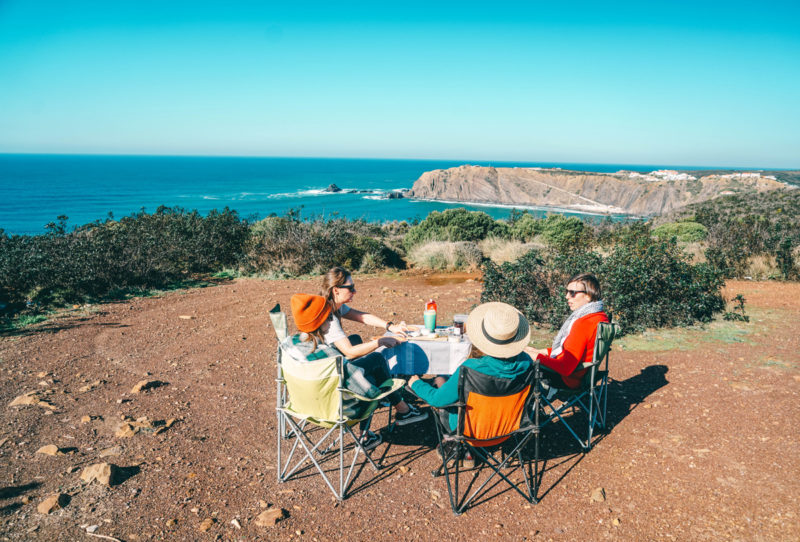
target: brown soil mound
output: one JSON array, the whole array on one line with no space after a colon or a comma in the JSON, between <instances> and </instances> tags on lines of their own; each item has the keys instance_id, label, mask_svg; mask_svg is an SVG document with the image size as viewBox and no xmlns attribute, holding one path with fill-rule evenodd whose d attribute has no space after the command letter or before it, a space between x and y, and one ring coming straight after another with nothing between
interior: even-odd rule
<instances>
[{"instance_id":1,"label":"brown soil mound","mask_svg":"<svg viewBox=\"0 0 800 542\"><path fill-rule=\"evenodd\" d=\"M89 540L85 530L123 540L377 540L461 540L488 538L527 540L715 540L722 539L795 540L800 528L798 512L799 433L800 284L731 282L728 294L744 293L752 323L645 334L620 341L611 357L610 428L589 454L580 454L558 426L542 435L547 460L536 506L499 485L461 517L450 512L444 480L430 475L437 462L431 420L401 429L375 450L386 467L376 476L369 467L360 472L348 499L338 505L317 476L309 475L282 485L276 482L275 339L266 313L277 301L287 308L291 293L317 290L317 282L240 280L217 286L79 309L0 340L2 427L0 433L0 532L6 540ZM420 322L424 299L436 297L444 321L479 302L481 283L419 276L357 278L358 293L353 305L395 321ZM103 461L114 465L108 482L80 480L85 468ZM259 526L256 519L263 511L282 508L284 519L271 526ZM57 506L44 514L36 508L50 496ZM347 322L348 330L370 336L376 332ZM384 408L373 423L378 429L387 423ZM596 503L590 495L603 487L606 500Z\"/></svg>"}]
</instances>

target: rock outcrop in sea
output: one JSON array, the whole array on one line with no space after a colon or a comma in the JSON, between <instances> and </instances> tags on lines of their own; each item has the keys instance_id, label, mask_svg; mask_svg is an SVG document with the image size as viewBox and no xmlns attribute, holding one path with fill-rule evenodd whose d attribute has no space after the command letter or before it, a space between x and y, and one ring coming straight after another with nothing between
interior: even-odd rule
<instances>
[{"instance_id":1,"label":"rock outcrop in sea","mask_svg":"<svg viewBox=\"0 0 800 542\"><path fill-rule=\"evenodd\" d=\"M772 177L759 174L710 175L698 177L690 174L665 170L644 174L634 172L598 173L539 168L503 168L463 165L455 168L425 172L414 184L407 197L421 199L471 203L488 203L508 205L565 208L585 212L608 213L621 213L644 216L659 215L680 207L724 195L747 191L763 191L786 188L786 184Z\"/></svg>"}]
</instances>

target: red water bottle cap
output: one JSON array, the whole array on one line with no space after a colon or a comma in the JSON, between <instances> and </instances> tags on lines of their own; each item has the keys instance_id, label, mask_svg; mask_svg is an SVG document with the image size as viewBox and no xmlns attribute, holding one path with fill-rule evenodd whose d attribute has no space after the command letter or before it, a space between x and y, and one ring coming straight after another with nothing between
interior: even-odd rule
<instances>
[{"instance_id":1,"label":"red water bottle cap","mask_svg":"<svg viewBox=\"0 0 800 542\"><path fill-rule=\"evenodd\" d=\"M432 299L429 299L429 300L426 305L426 310L431 310L436 311L438 310L436 302Z\"/></svg>"}]
</instances>

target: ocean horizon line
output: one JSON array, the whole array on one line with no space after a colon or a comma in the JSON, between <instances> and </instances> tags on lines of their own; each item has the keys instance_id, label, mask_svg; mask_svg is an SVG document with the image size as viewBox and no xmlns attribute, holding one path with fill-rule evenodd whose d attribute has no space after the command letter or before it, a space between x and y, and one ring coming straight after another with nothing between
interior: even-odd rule
<instances>
[{"instance_id":1,"label":"ocean horizon line","mask_svg":"<svg viewBox=\"0 0 800 542\"><path fill-rule=\"evenodd\" d=\"M494 163L503 165L499 167L508 167L512 164L529 167L536 167L570 169L570 166L582 167L576 171L591 171L582 168L593 166L606 168L619 166L628 169L639 170L665 169L688 170L776 171L789 171L800 170L800 165L793 167L714 165L695 165L656 163L599 162L553 161L459 158L374 157L344 156L295 156L232 154L179 154L127 153L96 153L92 152L74 153L48 152L8 152L0 151L0 156L53 157L71 157L146 158L239 159L309 160L374 161L423 162L458 162L464 165L481 165L490 166Z\"/></svg>"}]
</instances>

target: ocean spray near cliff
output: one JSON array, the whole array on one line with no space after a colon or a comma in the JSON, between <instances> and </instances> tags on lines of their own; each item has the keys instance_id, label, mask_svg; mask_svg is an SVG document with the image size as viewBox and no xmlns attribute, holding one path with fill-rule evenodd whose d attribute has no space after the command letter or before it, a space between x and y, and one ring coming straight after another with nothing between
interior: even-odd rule
<instances>
[{"instance_id":1,"label":"ocean spray near cliff","mask_svg":"<svg viewBox=\"0 0 800 542\"><path fill-rule=\"evenodd\" d=\"M263 217L303 206L302 216L337 214L349 218L376 221L423 219L430 211L458 207L465 207L484 211L496 218L508 217L511 206L383 199L384 195L392 190L409 189L424 172L460 166L468 161L276 158L44 155L0 155L0 228L11 234L34 234L43 232L45 225L60 215L67 215L71 226L104 219L110 211L118 218L145 208L150 213L161 205L196 209L202 213L228 206L243 215ZM481 162L472 163L496 166L559 167L589 171L612 172L622 169L645 171L667 167L655 166ZM332 183L343 189L341 193L328 193L323 190Z\"/></svg>"}]
</instances>

